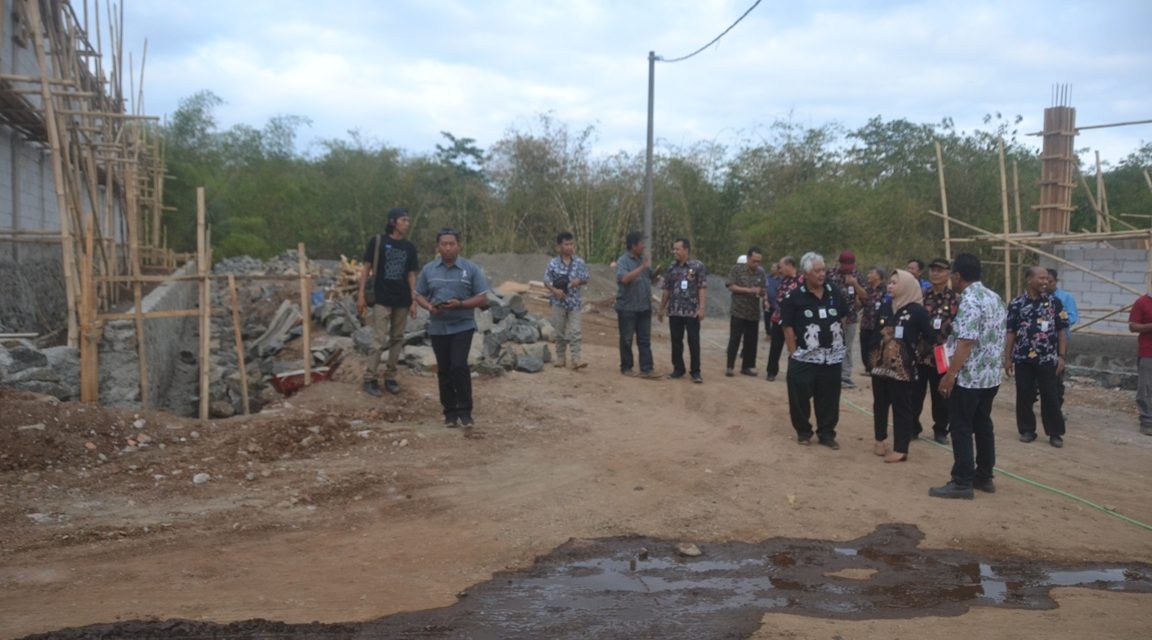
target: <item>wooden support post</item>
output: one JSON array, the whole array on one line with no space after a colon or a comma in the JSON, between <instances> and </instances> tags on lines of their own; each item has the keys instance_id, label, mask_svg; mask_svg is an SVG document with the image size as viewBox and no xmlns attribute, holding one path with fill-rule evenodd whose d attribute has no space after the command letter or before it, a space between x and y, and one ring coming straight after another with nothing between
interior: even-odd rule
<instances>
[{"instance_id":1,"label":"wooden support post","mask_svg":"<svg viewBox=\"0 0 1152 640\"><path fill-rule=\"evenodd\" d=\"M1003 139L1001 136L998 140L999 165L1002 207L1003 231L1005 243L1003 247L1004 256L1005 284L1004 298L1005 302L1010 301L1013 295L1012 282L1012 264L1011 247L1008 242L1010 233L1007 182L1005 163L1005 155Z\"/></svg>"},{"instance_id":2,"label":"wooden support post","mask_svg":"<svg viewBox=\"0 0 1152 640\"><path fill-rule=\"evenodd\" d=\"M228 285L230 294L232 322L234 332L235 348L240 372L243 413L247 416L250 412L250 407L245 355L240 322L238 293L234 274L228 274Z\"/></svg>"},{"instance_id":3,"label":"wooden support post","mask_svg":"<svg viewBox=\"0 0 1152 640\"><path fill-rule=\"evenodd\" d=\"M1097 191L1097 195L1100 208L1100 214L1099 222L1102 226L1102 231L1111 231L1111 219L1107 198L1099 151L1096 151Z\"/></svg>"},{"instance_id":4,"label":"wooden support post","mask_svg":"<svg viewBox=\"0 0 1152 640\"><path fill-rule=\"evenodd\" d=\"M1018 161L1013 159L1013 182L1014 208L1017 234L1023 232L1022 224L1019 180Z\"/></svg>"},{"instance_id":5,"label":"wooden support post","mask_svg":"<svg viewBox=\"0 0 1152 640\"><path fill-rule=\"evenodd\" d=\"M98 358L98 345L99 335L93 273L94 232L93 228L95 215L88 218L88 227L85 239L85 252L82 258L82 269L81 273L83 280L81 291L82 296L80 312L80 356L81 362L80 391L81 401L85 403L99 403Z\"/></svg>"},{"instance_id":6,"label":"wooden support post","mask_svg":"<svg viewBox=\"0 0 1152 640\"><path fill-rule=\"evenodd\" d=\"M310 302L311 293L310 280L307 270L307 262L304 243L300 242L298 247L299 281L303 322L303 368L305 373L304 380L305 387L310 385L312 364L310 326L311 307Z\"/></svg>"},{"instance_id":7,"label":"wooden support post","mask_svg":"<svg viewBox=\"0 0 1152 640\"><path fill-rule=\"evenodd\" d=\"M209 416L210 384L211 299L210 292L211 281L208 277L208 251L205 228L205 192L203 187L197 187L196 195L197 203L197 267L200 278L200 316L199 331L200 335L199 364L200 397L199 408L199 418L206 421Z\"/></svg>"},{"instance_id":8,"label":"wooden support post","mask_svg":"<svg viewBox=\"0 0 1152 640\"><path fill-rule=\"evenodd\" d=\"M140 219L135 186L136 170L130 167L125 173L126 208L123 213L127 224L129 239L129 249L130 271L134 279L133 286L134 313L136 335L141 406L146 410L150 408L150 385L148 379L148 365L142 305L143 298L141 278L141 259L139 247L139 231ZM135 133L129 137L135 139Z\"/></svg>"},{"instance_id":9,"label":"wooden support post","mask_svg":"<svg viewBox=\"0 0 1152 640\"><path fill-rule=\"evenodd\" d=\"M950 224L948 209L948 204L941 146L938 140L935 144L935 148L937 161L939 186L940 190L942 211L944 216L944 234L945 258L950 261L952 258Z\"/></svg>"}]
</instances>

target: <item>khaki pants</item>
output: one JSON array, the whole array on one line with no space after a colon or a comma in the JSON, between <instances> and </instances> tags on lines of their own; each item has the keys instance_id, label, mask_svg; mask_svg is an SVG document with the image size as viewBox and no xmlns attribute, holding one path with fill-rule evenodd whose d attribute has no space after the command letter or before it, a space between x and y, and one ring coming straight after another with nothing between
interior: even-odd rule
<instances>
[{"instance_id":1,"label":"khaki pants","mask_svg":"<svg viewBox=\"0 0 1152 640\"><path fill-rule=\"evenodd\" d=\"M374 340L378 347L374 350L364 374L364 382L377 382L379 364L384 351L389 351L387 363L384 376L385 380L395 380L397 372L397 365L400 354L403 349L403 339L410 307L388 307L380 305L374 305L371 311L371 324L373 331Z\"/></svg>"},{"instance_id":2,"label":"khaki pants","mask_svg":"<svg viewBox=\"0 0 1152 640\"><path fill-rule=\"evenodd\" d=\"M556 332L555 337L556 344L557 362L566 362L566 350L570 348L573 362L576 363L580 361L582 340L581 323L582 314L580 310L570 310L558 305L552 305L552 311L551 322Z\"/></svg>"}]
</instances>

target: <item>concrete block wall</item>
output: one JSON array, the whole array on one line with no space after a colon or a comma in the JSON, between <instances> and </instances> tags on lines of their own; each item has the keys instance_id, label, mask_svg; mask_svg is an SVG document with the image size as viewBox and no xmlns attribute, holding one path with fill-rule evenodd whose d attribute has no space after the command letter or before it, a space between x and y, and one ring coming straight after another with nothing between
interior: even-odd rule
<instances>
[{"instance_id":1,"label":"concrete block wall","mask_svg":"<svg viewBox=\"0 0 1152 640\"><path fill-rule=\"evenodd\" d=\"M1148 263L1148 250L1142 247L1140 242L1114 242L1107 243L1074 243L1047 247L1048 251L1070 261L1107 276L1138 291L1147 291ZM1134 301L1137 295L1111 283L1105 282L1096 277L1043 257L1039 264L1059 271L1060 286L1073 295L1079 307L1107 308L1107 311L1097 310L1090 311L1082 309L1080 313L1080 323L1105 315L1109 311L1125 306ZM1127 333L1127 313L1121 313L1110 319L1092 325L1091 330Z\"/></svg>"},{"instance_id":2,"label":"concrete block wall","mask_svg":"<svg viewBox=\"0 0 1152 640\"><path fill-rule=\"evenodd\" d=\"M100 402L106 406L138 407L140 402L139 385L139 366L135 320L118 320L106 323L100 347ZM195 332L195 318L144 319L144 344L148 367L148 379L149 395L153 406L160 406L169 390L185 332ZM141 302L144 312L197 308L198 284L194 281L175 281L169 280L150 292ZM173 275L195 274L195 263L190 263Z\"/></svg>"}]
</instances>

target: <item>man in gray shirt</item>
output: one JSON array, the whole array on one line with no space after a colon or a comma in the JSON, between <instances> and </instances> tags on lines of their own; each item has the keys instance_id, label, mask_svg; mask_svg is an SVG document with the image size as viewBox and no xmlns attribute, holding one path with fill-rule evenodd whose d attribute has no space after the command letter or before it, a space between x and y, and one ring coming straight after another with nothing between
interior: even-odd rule
<instances>
[{"instance_id":1,"label":"man in gray shirt","mask_svg":"<svg viewBox=\"0 0 1152 640\"><path fill-rule=\"evenodd\" d=\"M617 259L616 278L618 286L615 308L618 319L621 374L635 376L632 346L634 336L637 343L640 363L640 377L657 380L660 376L654 371L651 347L651 323L652 319L651 296L651 257L645 254L645 244L642 232L634 231L626 235L627 251Z\"/></svg>"},{"instance_id":2,"label":"man in gray shirt","mask_svg":"<svg viewBox=\"0 0 1152 640\"><path fill-rule=\"evenodd\" d=\"M471 378L468 360L472 339L477 327L473 310L485 304L489 286L481 268L460 256L459 232L451 228L441 228L437 234L438 258L424 266L417 280L414 296L418 305L430 312L428 329L436 359L440 398L445 418L445 425L471 427L474 423L471 413L473 408Z\"/></svg>"}]
</instances>

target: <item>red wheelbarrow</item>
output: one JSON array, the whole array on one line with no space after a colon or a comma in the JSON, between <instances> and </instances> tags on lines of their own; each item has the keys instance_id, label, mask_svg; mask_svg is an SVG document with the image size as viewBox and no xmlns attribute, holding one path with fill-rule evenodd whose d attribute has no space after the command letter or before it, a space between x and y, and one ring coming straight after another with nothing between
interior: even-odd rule
<instances>
[{"instance_id":1,"label":"red wheelbarrow","mask_svg":"<svg viewBox=\"0 0 1152 640\"><path fill-rule=\"evenodd\" d=\"M287 397L292 395L305 386L305 370L300 369L271 375L271 384L278 392ZM343 349L337 349L319 366L311 369L311 379L312 383L330 379L336 372L343 360Z\"/></svg>"}]
</instances>

